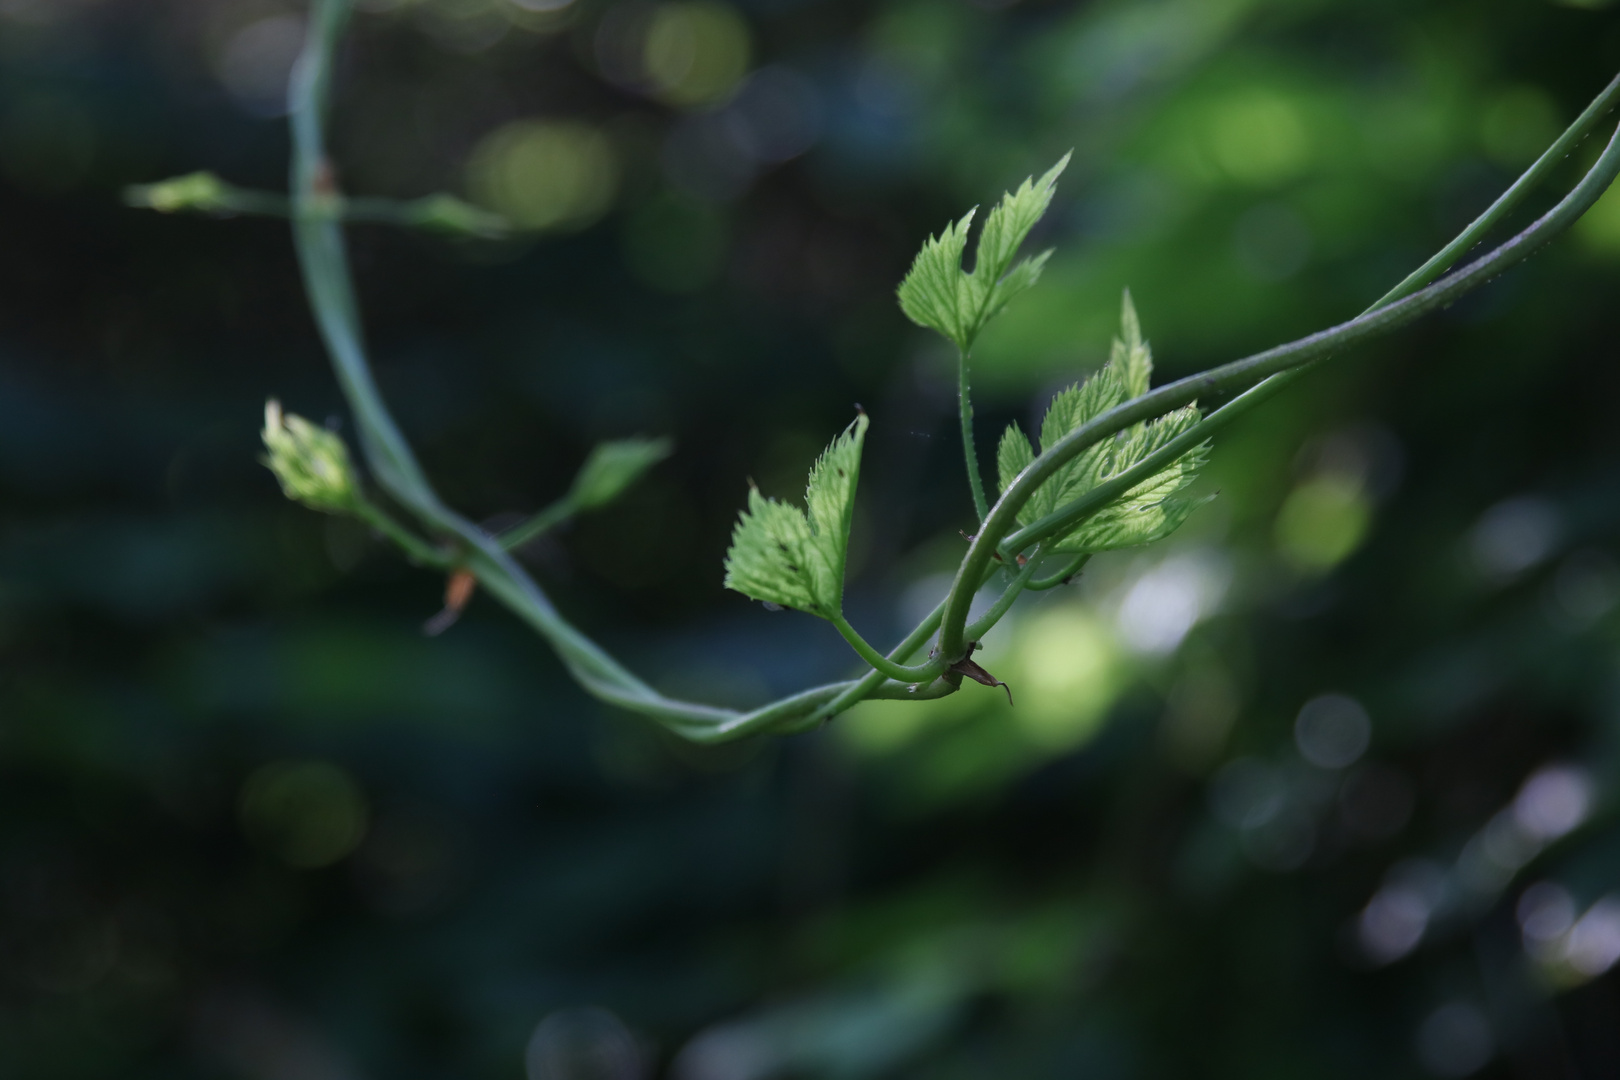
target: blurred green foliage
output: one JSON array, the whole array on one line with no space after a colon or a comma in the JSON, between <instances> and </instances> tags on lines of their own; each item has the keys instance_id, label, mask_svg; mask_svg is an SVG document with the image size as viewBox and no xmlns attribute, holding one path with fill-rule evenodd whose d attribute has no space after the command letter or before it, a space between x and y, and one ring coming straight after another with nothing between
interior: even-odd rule
<instances>
[{"instance_id":1,"label":"blurred green foliage","mask_svg":"<svg viewBox=\"0 0 1620 1080\"><path fill-rule=\"evenodd\" d=\"M803 738L697 750L587 701L525 630L481 600L443 637L420 636L442 590L359 527L288 505L255 457L263 399L343 424L280 222L141 215L118 204L124 186L206 169L247 188L284 187L283 87L303 16L292 2L0 1L0 490L0 1063L13 1076L585 1078L1607 1076L1620 1070L1616 821L1620 542L1613 296L1620 279L1620 194L1607 196L1567 242L1402 336L1333 363L1217 440L1208 468L1219 493L1163 551L1111 553L1002 627L983 658L1017 695L981 687L917 708L875 702ZM972 518L955 435L952 359L896 309L893 291L925 234L1076 148L1053 209L1030 243L1059 253L974 349L982 431L1035 420L1053 393L1101 364L1128 284L1167 378L1339 321L1366 306L1477 213L1620 66L1612 8L1537 2L762 0L647 5L586 0L371 0L342 59L335 145L345 191L404 199L453 190L546 233L470 242L355 226L356 265L384 389L447 496L495 528L558 500L596 442L646 430L679 447L613 506L523 550L563 607L668 689L742 705L848 670L846 647L816 619L766 611L721 588L721 556L748 478L790 491L858 400L873 418L850 552L849 619L881 642L942 596Z\"/></svg>"}]
</instances>

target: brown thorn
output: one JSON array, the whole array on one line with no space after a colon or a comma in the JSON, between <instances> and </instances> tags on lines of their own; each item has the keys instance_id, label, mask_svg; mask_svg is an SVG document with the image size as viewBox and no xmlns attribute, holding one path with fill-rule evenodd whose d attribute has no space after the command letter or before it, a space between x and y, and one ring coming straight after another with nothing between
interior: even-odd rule
<instances>
[{"instance_id":1,"label":"brown thorn","mask_svg":"<svg viewBox=\"0 0 1620 1080\"><path fill-rule=\"evenodd\" d=\"M451 572L446 582L444 608L423 625L424 634L431 637L441 634L455 624L476 590L477 580L470 570L459 568Z\"/></svg>"},{"instance_id":2,"label":"brown thorn","mask_svg":"<svg viewBox=\"0 0 1620 1080\"><path fill-rule=\"evenodd\" d=\"M1003 681L997 679L981 666L971 659L972 652L978 648L977 643L972 643L966 656L949 666L948 673L969 678L983 685L994 687L999 686L1006 691L1010 707L1013 703L1013 697L1009 686Z\"/></svg>"}]
</instances>

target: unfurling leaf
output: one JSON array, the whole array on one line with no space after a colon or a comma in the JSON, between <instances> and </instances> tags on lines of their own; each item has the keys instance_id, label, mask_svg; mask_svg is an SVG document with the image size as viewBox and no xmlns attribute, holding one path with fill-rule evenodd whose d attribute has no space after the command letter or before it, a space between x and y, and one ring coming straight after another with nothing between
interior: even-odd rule
<instances>
[{"instance_id":1,"label":"unfurling leaf","mask_svg":"<svg viewBox=\"0 0 1620 1080\"><path fill-rule=\"evenodd\" d=\"M843 584L851 518L868 418L863 413L833 441L811 470L806 493L807 512L762 495L751 487L748 505L736 525L726 559L725 585L763 603L793 608L830 619L841 613Z\"/></svg>"},{"instance_id":2,"label":"unfurling leaf","mask_svg":"<svg viewBox=\"0 0 1620 1080\"><path fill-rule=\"evenodd\" d=\"M1056 181L1071 157L1067 155L1038 180L1031 178L1001 200L987 215L976 252L975 269L970 275L960 267L974 210L925 243L897 292L902 310L913 322L941 333L966 353L980 331L1013 297L1035 284L1051 252L1044 252L1012 265L1017 250L1051 203Z\"/></svg>"},{"instance_id":3,"label":"unfurling leaf","mask_svg":"<svg viewBox=\"0 0 1620 1080\"><path fill-rule=\"evenodd\" d=\"M1110 363L1120 374L1125 386L1126 398L1136 398L1149 390L1152 368L1151 350L1141 335L1139 320L1129 290L1123 292L1121 316L1121 335L1112 341Z\"/></svg>"},{"instance_id":4,"label":"unfurling leaf","mask_svg":"<svg viewBox=\"0 0 1620 1080\"><path fill-rule=\"evenodd\" d=\"M1047 552L1096 552L1151 543L1174 532L1207 497L1191 497L1183 494L1207 458L1208 446L1202 443L1084 520L1071 531L1046 542ZM1202 414L1194 404L1154 420L1136 425L1099 442L1063 466L1034 492L1019 513L1020 524L1029 525L1057 510L1146 458L1197 423ZM1039 435L1044 454L1066 435L1122 403L1149 390L1152 368L1151 350L1143 338L1128 290L1123 299L1120 337L1114 340L1110 361L1092 377L1057 394L1047 412ZM998 449L1001 490L1005 490L1034 457L1027 439L1014 423L1005 433Z\"/></svg>"},{"instance_id":5,"label":"unfurling leaf","mask_svg":"<svg viewBox=\"0 0 1620 1080\"><path fill-rule=\"evenodd\" d=\"M570 496L577 510L582 511L600 507L614 500L647 470L670 454L673 444L667 439L635 438L599 443L591 452L574 480Z\"/></svg>"}]
</instances>

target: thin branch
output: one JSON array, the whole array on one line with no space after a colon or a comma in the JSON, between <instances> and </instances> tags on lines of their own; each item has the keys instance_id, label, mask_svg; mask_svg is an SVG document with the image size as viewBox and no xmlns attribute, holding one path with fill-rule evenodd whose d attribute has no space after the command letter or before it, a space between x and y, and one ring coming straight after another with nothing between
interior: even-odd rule
<instances>
[{"instance_id":1,"label":"thin branch","mask_svg":"<svg viewBox=\"0 0 1620 1080\"><path fill-rule=\"evenodd\" d=\"M977 520L982 523L989 513L989 509L976 449L973 426L973 412L969 376L969 349L961 348L958 353L958 382L960 429L967 475Z\"/></svg>"},{"instance_id":2,"label":"thin branch","mask_svg":"<svg viewBox=\"0 0 1620 1080\"><path fill-rule=\"evenodd\" d=\"M355 515L399 545L413 561L441 570L454 569L455 561L449 553L435 547L406 528L380 507L368 500L362 499L355 508Z\"/></svg>"},{"instance_id":3,"label":"thin branch","mask_svg":"<svg viewBox=\"0 0 1620 1080\"><path fill-rule=\"evenodd\" d=\"M575 501L570 497L564 497L549 505L522 522L499 534L496 539L503 549L512 551L550 531L569 519L576 513Z\"/></svg>"},{"instance_id":4,"label":"thin branch","mask_svg":"<svg viewBox=\"0 0 1620 1080\"><path fill-rule=\"evenodd\" d=\"M1029 585L1039 561L1039 548L1031 552L1022 568L987 611L965 630L968 641L978 641L1005 616L1019 596Z\"/></svg>"},{"instance_id":5,"label":"thin branch","mask_svg":"<svg viewBox=\"0 0 1620 1080\"><path fill-rule=\"evenodd\" d=\"M1045 591L1066 584L1072 580L1092 557L1091 553L1083 553L1070 559L1062 569L1048 576L1030 581L1026 591Z\"/></svg>"},{"instance_id":6,"label":"thin branch","mask_svg":"<svg viewBox=\"0 0 1620 1080\"><path fill-rule=\"evenodd\" d=\"M441 502L382 400L366 359L348 261L334 200L340 200L324 150L324 121L336 44L350 12L349 0L314 0L306 45L295 71L292 91L294 147L290 204L295 240L311 306L361 433L361 448L378 483L431 532L459 538L467 567L491 593L547 638L584 689L597 698L656 719L678 733L698 741L720 741L759 731L789 731L812 725L865 697L916 698L946 693L941 679L918 692L874 669L861 679L812 688L747 713L679 701L659 695L566 621L499 543ZM1040 538L1029 530L1007 538L1022 503L1051 472L1098 439L1205 394L1298 368L1334 349L1395 328L1499 272L1563 228L1599 195L1613 173L1613 143L1574 194L1524 234L1441 284L1365 318L1150 393L1081 428L1037 459L990 510L946 600L884 659L901 665L945 622L945 645L959 646L968 600L990 575L989 557L1002 538L1027 547ZM1206 418L1200 438L1285 382L1274 378ZM965 446L972 461L970 414L964 409ZM362 212L390 213L354 200ZM966 362L960 372L966 405ZM951 648L941 647L940 656L951 660ZM1529 174L1515 189L1535 181Z\"/></svg>"},{"instance_id":7,"label":"thin branch","mask_svg":"<svg viewBox=\"0 0 1620 1080\"><path fill-rule=\"evenodd\" d=\"M875 671L891 679L912 684L929 682L940 675L947 665L942 661L935 660L921 665L907 666L890 660L871 645L851 625L840 612L830 620L861 659Z\"/></svg>"},{"instance_id":8,"label":"thin branch","mask_svg":"<svg viewBox=\"0 0 1620 1080\"><path fill-rule=\"evenodd\" d=\"M510 235L513 229L505 218L470 204L454 196L440 193L409 201L375 197L345 197L334 193L319 203L307 204L305 213L322 212L340 221L382 223L494 240ZM243 188L227 183L211 172L197 172L150 184L132 185L123 190L126 204L165 213L186 212L225 215L263 216L290 219L295 215L293 200L280 193Z\"/></svg>"}]
</instances>

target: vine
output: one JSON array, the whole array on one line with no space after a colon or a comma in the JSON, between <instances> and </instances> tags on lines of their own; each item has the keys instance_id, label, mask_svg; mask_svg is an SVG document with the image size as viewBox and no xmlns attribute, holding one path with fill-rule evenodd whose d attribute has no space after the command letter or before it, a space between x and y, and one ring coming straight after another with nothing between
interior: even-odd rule
<instances>
[{"instance_id":1,"label":"vine","mask_svg":"<svg viewBox=\"0 0 1620 1080\"><path fill-rule=\"evenodd\" d=\"M987 323L1038 280L1050 251L1014 261L1028 234L1050 206L1068 157L1006 195L984 218L971 274L961 268L974 211L927 239L899 290L900 307L910 319L945 336L957 349L960 422L968 484L979 522L946 598L886 654L865 640L843 615L845 562L868 417L861 413L832 443L809 474L805 511L751 489L726 558L726 585L762 602L823 617L847 640L867 671L859 678L813 687L753 710L738 711L670 698L654 690L569 622L509 550L613 499L671 448L662 440L626 440L597 447L563 499L499 536L483 530L440 499L380 394L368 362L343 232L344 221L374 221L482 237L505 235L507 222L445 194L408 202L344 196L337 188L325 141L334 54L351 12L351 0L313 0L305 43L290 84L293 148L289 194L246 191L205 172L129 190L128 202L155 210L266 214L290 218L307 298L355 423L375 494L360 481L341 438L269 403L265 419L266 460L289 497L319 511L357 516L396 543L413 562L451 574L453 610L477 583L548 641L583 689L604 702L644 715L695 742L719 742L757 733L804 731L868 698L926 700L957 692L963 678L1000 686L971 656L1023 593L1065 584L1096 552L1151 543L1171 534L1203 500L1188 491L1209 453L1211 437L1338 352L1398 329L1484 284L1567 230L1620 174L1620 129L1569 193L1524 230L1465 265L1451 269L1590 133L1620 98L1618 76L1520 178L1453 240L1358 317L1292 342L1151 389L1152 359L1128 292L1109 364L1055 397L1040 428L1038 451L1015 423L997 443L997 499L990 503L977 463L969 373L972 345ZM977 620L968 621L973 596L999 576L1000 596ZM1228 394L1237 395L1206 414L1197 403Z\"/></svg>"}]
</instances>

